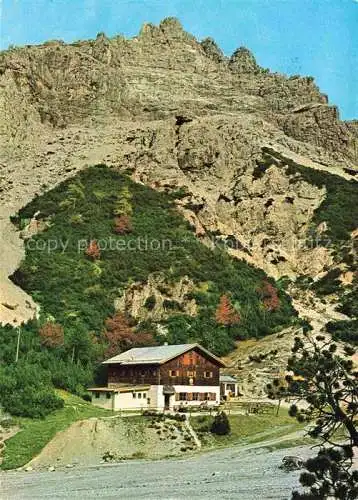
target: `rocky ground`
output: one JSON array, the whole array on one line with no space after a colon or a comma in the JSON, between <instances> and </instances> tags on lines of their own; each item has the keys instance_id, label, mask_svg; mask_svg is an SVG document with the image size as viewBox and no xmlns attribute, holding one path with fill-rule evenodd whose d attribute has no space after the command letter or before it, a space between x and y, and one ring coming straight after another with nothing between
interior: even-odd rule
<instances>
[{"instance_id":1,"label":"rocky ground","mask_svg":"<svg viewBox=\"0 0 358 500\"><path fill-rule=\"evenodd\" d=\"M271 452L266 449L250 449L239 447L234 447L180 460L176 459L151 462L135 460L114 465L49 472L14 472L0 474L0 483L3 500L43 499L48 498L64 499L105 498L138 499L142 498L153 499L215 499L219 498L231 500L282 499L288 498L292 489L297 488L299 472L284 472L279 467L285 455L297 455L307 459L312 452L309 448L303 447Z\"/></svg>"}]
</instances>

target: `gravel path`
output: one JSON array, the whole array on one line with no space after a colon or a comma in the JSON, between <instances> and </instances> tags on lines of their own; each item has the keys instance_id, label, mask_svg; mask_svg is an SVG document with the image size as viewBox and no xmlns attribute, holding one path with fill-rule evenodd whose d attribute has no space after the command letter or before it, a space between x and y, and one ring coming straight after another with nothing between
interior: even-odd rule
<instances>
[{"instance_id":1,"label":"gravel path","mask_svg":"<svg viewBox=\"0 0 358 500\"><path fill-rule=\"evenodd\" d=\"M270 452L265 449L247 450L240 447L233 447L192 457L184 460L139 461L129 461L114 465L109 465L83 469L70 469L53 472L9 472L0 474L0 500L15 500L29 499L38 500L46 498L59 499L137 499L155 500L200 499L233 499L244 500L273 499L277 500L290 498L290 493L298 484L298 472L285 473L278 468L284 455L292 455L309 456L310 452L308 446Z\"/></svg>"}]
</instances>

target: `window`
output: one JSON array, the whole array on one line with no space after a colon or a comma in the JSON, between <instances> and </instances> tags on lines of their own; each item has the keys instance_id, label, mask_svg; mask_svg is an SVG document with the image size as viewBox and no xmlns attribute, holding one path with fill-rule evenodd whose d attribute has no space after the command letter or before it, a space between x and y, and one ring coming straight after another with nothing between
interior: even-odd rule
<instances>
[{"instance_id":1,"label":"window","mask_svg":"<svg viewBox=\"0 0 358 500\"><path fill-rule=\"evenodd\" d=\"M194 378L192 377L196 377L196 371L189 371L191 370L187 371L187 377Z\"/></svg>"},{"instance_id":2,"label":"window","mask_svg":"<svg viewBox=\"0 0 358 500\"><path fill-rule=\"evenodd\" d=\"M100 398L100 393L99 392L95 392L95 397L96 399Z\"/></svg>"},{"instance_id":3,"label":"window","mask_svg":"<svg viewBox=\"0 0 358 500\"><path fill-rule=\"evenodd\" d=\"M135 400L136 396L136 393L134 392L133 391L132 396Z\"/></svg>"},{"instance_id":4,"label":"window","mask_svg":"<svg viewBox=\"0 0 358 500\"><path fill-rule=\"evenodd\" d=\"M142 394L143 399L145 399L147 396L147 394L145 393Z\"/></svg>"},{"instance_id":5,"label":"window","mask_svg":"<svg viewBox=\"0 0 358 500\"><path fill-rule=\"evenodd\" d=\"M142 393L138 393L137 398L140 399L141 399L142 395Z\"/></svg>"},{"instance_id":6,"label":"window","mask_svg":"<svg viewBox=\"0 0 358 500\"><path fill-rule=\"evenodd\" d=\"M179 376L179 370L169 370L169 376L171 377L175 377Z\"/></svg>"},{"instance_id":7,"label":"window","mask_svg":"<svg viewBox=\"0 0 358 500\"><path fill-rule=\"evenodd\" d=\"M199 399L199 393L192 393L192 400L194 401L198 401Z\"/></svg>"},{"instance_id":8,"label":"window","mask_svg":"<svg viewBox=\"0 0 358 500\"><path fill-rule=\"evenodd\" d=\"M212 378L213 376L213 372L205 371L204 374L204 378Z\"/></svg>"},{"instance_id":9,"label":"window","mask_svg":"<svg viewBox=\"0 0 358 500\"><path fill-rule=\"evenodd\" d=\"M106 395L106 397L107 399L111 399L111 393L107 392Z\"/></svg>"},{"instance_id":10,"label":"window","mask_svg":"<svg viewBox=\"0 0 358 500\"><path fill-rule=\"evenodd\" d=\"M183 392L182 392L180 393L179 394L179 401L186 401L187 399L187 393Z\"/></svg>"}]
</instances>

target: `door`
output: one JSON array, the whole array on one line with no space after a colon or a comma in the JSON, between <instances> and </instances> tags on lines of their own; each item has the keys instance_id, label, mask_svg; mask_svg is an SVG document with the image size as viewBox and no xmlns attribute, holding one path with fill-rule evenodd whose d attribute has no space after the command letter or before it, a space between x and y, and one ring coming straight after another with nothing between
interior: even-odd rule
<instances>
[{"instance_id":1,"label":"door","mask_svg":"<svg viewBox=\"0 0 358 500\"><path fill-rule=\"evenodd\" d=\"M164 397L164 408L167 410L169 410L170 406L170 396L169 394L165 394Z\"/></svg>"}]
</instances>

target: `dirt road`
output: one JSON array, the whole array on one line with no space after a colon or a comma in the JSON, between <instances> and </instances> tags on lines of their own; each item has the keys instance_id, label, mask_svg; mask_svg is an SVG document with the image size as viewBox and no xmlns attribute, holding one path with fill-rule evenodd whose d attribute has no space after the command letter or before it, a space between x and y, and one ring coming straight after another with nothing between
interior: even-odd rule
<instances>
[{"instance_id":1,"label":"dirt road","mask_svg":"<svg viewBox=\"0 0 358 500\"><path fill-rule=\"evenodd\" d=\"M238 447L234 447L199 455L184 460L136 461L129 461L114 465L109 465L83 469L69 469L53 472L9 472L0 474L0 500L45 499L122 499L170 500L185 499L236 499L240 500L273 499L277 500L290 498L290 493L298 484L298 472L285 473L278 468L284 455L299 455L307 458L311 452L307 447L294 448L270 452L265 449L255 449L249 450Z\"/></svg>"}]
</instances>

